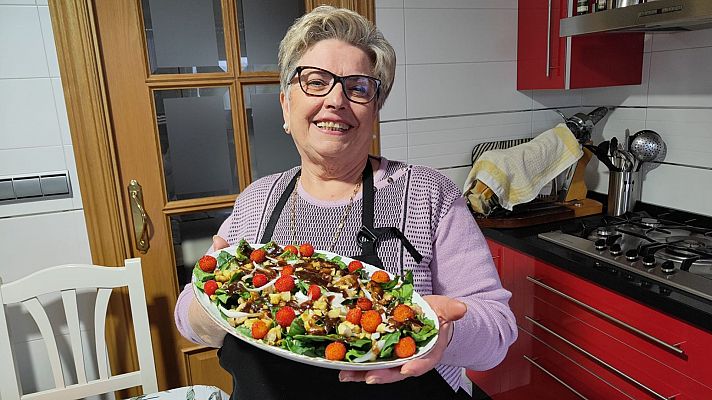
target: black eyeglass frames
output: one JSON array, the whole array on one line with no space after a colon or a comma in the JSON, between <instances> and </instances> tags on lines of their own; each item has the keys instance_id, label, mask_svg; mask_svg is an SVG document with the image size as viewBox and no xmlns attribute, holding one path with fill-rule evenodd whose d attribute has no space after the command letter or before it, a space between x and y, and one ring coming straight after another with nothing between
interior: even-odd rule
<instances>
[{"instance_id":1,"label":"black eyeglass frames","mask_svg":"<svg viewBox=\"0 0 712 400\"><path fill-rule=\"evenodd\" d=\"M378 96L381 83L379 79L364 75L359 75L339 76L327 70L315 67L307 66L298 66L291 78L298 77L299 85L304 93L310 96L323 97L330 93L337 83L341 83L343 92L347 99L355 103L362 104L366 104L370 102Z\"/></svg>"}]
</instances>

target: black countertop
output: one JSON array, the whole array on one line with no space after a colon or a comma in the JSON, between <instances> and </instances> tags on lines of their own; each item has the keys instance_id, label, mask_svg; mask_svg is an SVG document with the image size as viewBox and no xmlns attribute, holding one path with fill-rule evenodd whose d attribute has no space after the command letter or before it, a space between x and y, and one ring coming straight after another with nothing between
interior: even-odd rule
<instances>
[{"instance_id":1,"label":"black countertop","mask_svg":"<svg viewBox=\"0 0 712 400\"><path fill-rule=\"evenodd\" d=\"M574 220L555 222L523 228L505 229L482 228L484 235L488 238L545 262L563 269L615 292L636 300L652 308L673 316L712 333L712 303L692 295L687 296L676 293L667 296L632 284L621 278L620 273L615 273L615 268L599 262L590 257L564 247L553 244L537 237L539 233L554 231L571 224Z\"/></svg>"}]
</instances>

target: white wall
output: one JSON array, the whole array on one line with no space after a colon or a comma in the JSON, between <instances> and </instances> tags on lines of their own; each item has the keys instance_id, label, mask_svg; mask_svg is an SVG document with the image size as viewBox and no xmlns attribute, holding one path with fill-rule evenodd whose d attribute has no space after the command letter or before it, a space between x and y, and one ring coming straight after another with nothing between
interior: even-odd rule
<instances>
[{"instance_id":1,"label":"white wall","mask_svg":"<svg viewBox=\"0 0 712 400\"><path fill-rule=\"evenodd\" d=\"M613 112L604 126L595 135L596 140L609 139L614 136L623 139L625 127L633 133L641 129L652 129L661 135L667 146L665 162L691 165L699 168L660 164L645 172L642 189L642 201L712 216L712 203L708 200L712 194L712 78L709 71L712 64L712 29L680 33L654 33L646 38L643 81L641 85L613 88L587 89L581 91L583 105L615 105L620 107ZM588 169L587 179L593 189L604 194L607 190L607 172L604 166L595 165Z\"/></svg>"},{"instance_id":2,"label":"white wall","mask_svg":"<svg viewBox=\"0 0 712 400\"><path fill-rule=\"evenodd\" d=\"M649 35L646 40L643 83L635 86L565 91L516 91L517 0L376 0L376 20L379 27L394 46L398 57L396 84L381 114L381 149L385 157L428 165L439 169L461 185L470 169L470 151L478 142L533 136L551 127L561 119L551 110L558 107L568 115L602 105L619 107L595 129L594 136L595 143L615 135L622 141L626 127L633 133L644 128L653 129L662 135L668 146L666 161L712 167L712 80L707 72L712 61L712 30L685 33ZM712 215L712 204L700 200L712 194L712 171L686 167L661 165L645 174L642 201ZM595 160L589 166L587 182L591 190L607 193L607 170Z\"/></svg>"},{"instance_id":3,"label":"white wall","mask_svg":"<svg viewBox=\"0 0 712 400\"><path fill-rule=\"evenodd\" d=\"M451 0L434 2L425 0L376 0L376 23L396 49L397 59L396 81L392 92L381 114L381 147L383 156L438 168L461 186L470 168L471 150L475 144L488 141L529 137L551 127L562 120L550 108L577 107L564 111L569 115L581 106L581 93L558 91L516 91L517 0Z\"/></svg>"},{"instance_id":4,"label":"white wall","mask_svg":"<svg viewBox=\"0 0 712 400\"><path fill-rule=\"evenodd\" d=\"M12 281L26 274L54 265L69 263L90 263L91 259L75 164L61 84L47 0L10 0L0 0L0 176L68 170L74 197L54 200L0 205L0 253L3 261L0 265L0 277L6 281ZM53 387L46 351L35 327L18 308L8 309L13 345L19 350L18 364L25 391ZM66 327L58 332L58 342L67 344ZM58 299L44 299L50 303Z\"/></svg>"}]
</instances>

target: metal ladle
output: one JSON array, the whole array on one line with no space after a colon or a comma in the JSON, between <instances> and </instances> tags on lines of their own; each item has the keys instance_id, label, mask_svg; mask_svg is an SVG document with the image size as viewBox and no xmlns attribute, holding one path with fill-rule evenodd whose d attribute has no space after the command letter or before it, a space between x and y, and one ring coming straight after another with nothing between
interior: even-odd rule
<instances>
[{"instance_id":1,"label":"metal ladle","mask_svg":"<svg viewBox=\"0 0 712 400\"><path fill-rule=\"evenodd\" d=\"M635 171L638 171L644 162L649 162L655 160L665 149L665 145L659 134L651 130L641 130L632 136L629 149L631 153L639 162L635 167Z\"/></svg>"}]
</instances>

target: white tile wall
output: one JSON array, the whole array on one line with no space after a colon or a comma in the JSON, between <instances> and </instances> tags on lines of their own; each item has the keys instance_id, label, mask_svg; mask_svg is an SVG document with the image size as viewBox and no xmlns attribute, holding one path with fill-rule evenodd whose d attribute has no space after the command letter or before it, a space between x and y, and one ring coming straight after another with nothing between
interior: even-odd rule
<instances>
[{"instance_id":1,"label":"white tile wall","mask_svg":"<svg viewBox=\"0 0 712 400\"><path fill-rule=\"evenodd\" d=\"M14 78L43 77L48 75L47 60L45 54L39 12L36 6L10 5L3 5L0 14L0 55L0 78Z\"/></svg>"},{"instance_id":2,"label":"white tile wall","mask_svg":"<svg viewBox=\"0 0 712 400\"><path fill-rule=\"evenodd\" d=\"M0 149L22 148L48 146L55 146L61 144L61 134L55 104L55 100L50 77L44 78L16 79L0 79L0 102L4 105L0 109L0 132L8 133L0 136Z\"/></svg>"},{"instance_id":3,"label":"white tile wall","mask_svg":"<svg viewBox=\"0 0 712 400\"><path fill-rule=\"evenodd\" d=\"M712 109L712 80L710 76L709 68L712 57L712 41L709 46L687 49L652 52L650 75L650 84L648 96L648 106L654 106L707 107Z\"/></svg>"},{"instance_id":4,"label":"white tile wall","mask_svg":"<svg viewBox=\"0 0 712 400\"><path fill-rule=\"evenodd\" d=\"M380 115L382 154L389 158L405 160L438 168L461 186L468 172L472 147L478 142L532 136L532 91L520 92L516 90L516 0L449 0L436 2L413 0L378 0L376 4L376 20L380 28L395 47L398 57L397 75L393 91ZM546 108L548 103L566 107L571 100L576 105L581 105L580 94L575 94L572 100L569 93L561 92L540 97L536 108Z\"/></svg>"},{"instance_id":5,"label":"white tile wall","mask_svg":"<svg viewBox=\"0 0 712 400\"><path fill-rule=\"evenodd\" d=\"M445 0L436 2L425 0L381 0L376 2L376 13L379 26L405 55L400 60L396 88L381 114L382 129L394 129L393 122L406 121L405 131L399 122L395 136L386 139L383 155L436 167L461 185L469 170L467 164L472 146L482 141L535 135L560 122L560 117L551 110L558 108L568 115L603 105L616 108L594 131L594 143L616 136L622 142L626 128L632 133L645 128L657 130L669 146L665 161L709 168L712 162L712 80L708 71L712 61L712 29L674 34L660 33L646 35L642 83L638 85L566 91L516 91L516 0ZM675 198L688 187L700 191L700 196L712 197L712 170L665 165L647 171L643 186L643 201L709 214L710 209L694 196L684 195L685 202ZM586 170L589 189L606 193L608 176L605 168L594 159ZM670 179L675 180L676 191L672 194L665 182ZM485 126L476 122L490 119L493 124Z\"/></svg>"},{"instance_id":6,"label":"white tile wall","mask_svg":"<svg viewBox=\"0 0 712 400\"><path fill-rule=\"evenodd\" d=\"M528 110L532 108L532 99L528 93L523 93L516 90L516 61L505 61L503 62L406 65L407 76L406 89L408 118L437 117L452 115L465 115L475 113Z\"/></svg>"},{"instance_id":7,"label":"white tile wall","mask_svg":"<svg viewBox=\"0 0 712 400\"><path fill-rule=\"evenodd\" d=\"M407 58L407 64L434 64L467 63L516 60L517 9L406 9L405 14L405 39ZM457 38L480 38L485 32L488 40L460 40Z\"/></svg>"},{"instance_id":8,"label":"white tile wall","mask_svg":"<svg viewBox=\"0 0 712 400\"><path fill-rule=\"evenodd\" d=\"M47 0L14 0L0 0L0 100L0 176L68 170L74 197L70 198L0 205L0 252L4 261L0 267L0 276L6 281L11 281L49 266L70 263L91 263L91 259L75 164L50 19ZM26 391L54 387L43 342L39 340L35 324L11 308L8 312L14 345L19 351L17 355L20 377ZM61 328L58 332L58 343L69 343L63 333L67 330ZM90 376L97 368L93 366L88 369ZM63 362L72 362L66 356Z\"/></svg>"}]
</instances>

